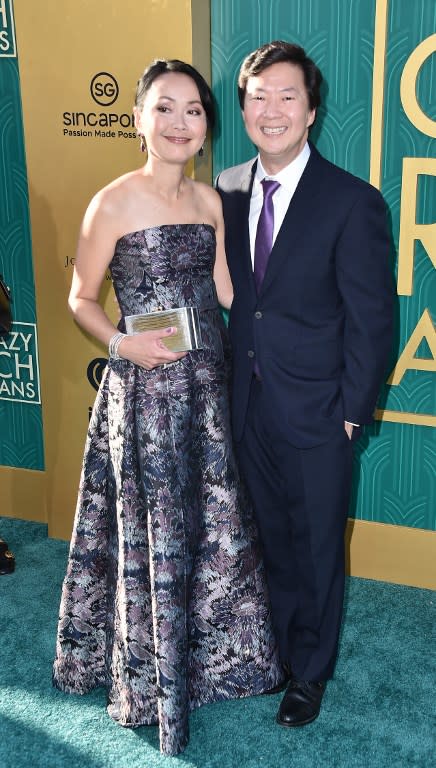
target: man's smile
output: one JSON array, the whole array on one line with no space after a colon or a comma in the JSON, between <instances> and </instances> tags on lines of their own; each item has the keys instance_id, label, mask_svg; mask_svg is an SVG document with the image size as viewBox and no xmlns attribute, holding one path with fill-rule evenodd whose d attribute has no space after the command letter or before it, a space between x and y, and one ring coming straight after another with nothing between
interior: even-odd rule
<instances>
[{"instance_id":1,"label":"man's smile","mask_svg":"<svg viewBox=\"0 0 436 768\"><path fill-rule=\"evenodd\" d=\"M279 135L283 134L287 130L287 126L270 127L266 126L262 126L260 129L264 135Z\"/></svg>"}]
</instances>

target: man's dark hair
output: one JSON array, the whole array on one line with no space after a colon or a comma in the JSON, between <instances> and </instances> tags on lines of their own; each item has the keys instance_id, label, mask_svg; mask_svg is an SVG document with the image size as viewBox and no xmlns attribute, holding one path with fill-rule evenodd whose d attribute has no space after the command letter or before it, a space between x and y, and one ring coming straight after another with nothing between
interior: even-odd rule
<instances>
[{"instance_id":1,"label":"man's dark hair","mask_svg":"<svg viewBox=\"0 0 436 768\"><path fill-rule=\"evenodd\" d=\"M215 108L213 95L209 86L201 74L193 67L189 64L180 60L174 59L170 60L160 59L156 59L144 72L142 76L138 81L135 102L135 106L142 109L147 93L153 83L159 76L173 72L184 74L190 77L195 83L198 89L201 103L205 111L208 129L212 132L215 122Z\"/></svg>"},{"instance_id":2,"label":"man's dark hair","mask_svg":"<svg viewBox=\"0 0 436 768\"><path fill-rule=\"evenodd\" d=\"M241 110L244 106L247 82L250 77L258 75L270 66L276 63L285 62L298 66L303 72L305 86L311 110L320 107L320 88L322 81L322 76L318 67L306 54L305 50L301 47L281 40L277 40L263 45L248 55L242 63L238 79L238 96Z\"/></svg>"}]
</instances>

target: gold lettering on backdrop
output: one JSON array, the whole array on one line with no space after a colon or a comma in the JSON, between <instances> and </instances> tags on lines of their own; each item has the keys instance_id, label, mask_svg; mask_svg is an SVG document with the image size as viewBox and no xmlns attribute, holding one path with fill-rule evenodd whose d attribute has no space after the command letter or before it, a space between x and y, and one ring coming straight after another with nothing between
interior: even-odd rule
<instances>
[{"instance_id":1,"label":"gold lettering on backdrop","mask_svg":"<svg viewBox=\"0 0 436 768\"><path fill-rule=\"evenodd\" d=\"M420 370L436 372L436 330L429 312L427 308L423 313L414 330L404 348L387 382L393 385L399 385L405 373L409 369ZM426 340L430 349L432 357L430 358L415 357L416 353L420 345L423 340Z\"/></svg>"},{"instance_id":2,"label":"gold lettering on backdrop","mask_svg":"<svg viewBox=\"0 0 436 768\"><path fill-rule=\"evenodd\" d=\"M401 79L400 88L400 94L402 105L407 116L416 129L433 138L436 138L436 121L432 119L425 114L418 102L416 94L416 83L419 71L423 64L432 54L436 52L436 34L433 34L420 43L417 47L411 54L404 67Z\"/></svg>"},{"instance_id":3,"label":"gold lettering on backdrop","mask_svg":"<svg viewBox=\"0 0 436 768\"><path fill-rule=\"evenodd\" d=\"M418 179L419 175L436 176L436 158L403 158L403 166L401 200L399 250L399 255L397 289L400 295L412 295L413 289L414 254L415 240L420 240L436 269L436 223L426 224L416 224L416 211Z\"/></svg>"},{"instance_id":4,"label":"gold lettering on backdrop","mask_svg":"<svg viewBox=\"0 0 436 768\"><path fill-rule=\"evenodd\" d=\"M400 223L398 279L398 291L400 295L411 296L413 291L413 280L415 240L420 240L435 269L436 267L436 223L416 224L417 189L419 175L436 176L436 160L432 158L404 158L403 163ZM387 25L389 0L376 0L374 48L371 139L370 181L375 187L381 188L381 165L383 146L383 121L386 74ZM416 91L417 78L424 63L436 50L436 33L420 43L410 55L403 69L400 85L400 99L407 117L417 130L436 139L436 121L425 114L417 100ZM403 350L388 380L391 386L399 385L406 371L411 369L436 372L436 332L429 309L425 309ZM376 409L375 419L393 422L436 427L436 415ZM430 349L433 358L415 357L418 348L425 339Z\"/></svg>"},{"instance_id":5,"label":"gold lettering on backdrop","mask_svg":"<svg viewBox=\"0 0 436 768\"><path fill-rule=\"evenodd\" d=\"M370 162L370 183L380 189L383 134L384 85L385 79L385 56L387 29L387 12L388 0L377 0L375 12L374 53L372 91L371 141Z\"/></svg>"},{"instance_id":6,"label":"gold lettering on backdrop","mask_svg":"<svg viewBox=\"0 0 436 768\"><path fill-rule=\"evenodd\" d=\"M15 57L16 53L15 46L15 37L13 15L12 0L0 0L0 57Z\"/></svg>"}]
</instances>

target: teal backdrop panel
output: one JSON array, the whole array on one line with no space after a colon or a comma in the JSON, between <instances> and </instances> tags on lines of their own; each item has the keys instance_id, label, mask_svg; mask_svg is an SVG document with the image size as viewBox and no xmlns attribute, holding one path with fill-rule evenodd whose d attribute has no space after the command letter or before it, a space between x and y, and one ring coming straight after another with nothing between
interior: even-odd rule
<instances>
[{"instance_id":1,"label":"teal backdrop panel","mask_svg":"<svg viewBox=\"0 0 436 768\"><path fill-rule=\"evenodd\" d=\"M13 325L11 333L0 337L0 465L39 470L44 469L43 435L35 299L29 214L28 193L18 66L16 50L12 0L4 0L0 5L0 161L1 165L0 184L0 272L11 289L13 300Z\"/></svg>"},{"instance_id":2,"label":"teal backdrop panel","mask_svg":"<svg viewBox=\"0 0 436 768\"><path fill-rule=\"evenodd\" d=\"M436 34L436 3L432 0L389 0L387 7L385 70L383 87L384 105L381 174L381 188L390 210L396 258L395 273L409 260L408 250L400 247L400 232L404 224L404 207L410 209L415 223L430 225L436 221L436 166L431 166L436 156L436 52L426 58L415 82L409 84L409 90L416 88L417 99L423 111L434 121L434 138L417 129L404 110L401 98L401 83L408 60L422 43ZM369 481L381 482L384 492L384 511L388 519L407 525L436 529L436 427L399 424L389 425L394 434L389 443L389 456L383 472L373 471L373 462L368 461ZM413 267L411 291L410 295L399 295L397 310L397 336L392 363L401 356L407 343L424 313L429 313L433 327L436 319L436 227L433 227L433 263L420 240L416 240L411 249ZM430 358L432 370L407 369L399 384L387 387L384 407L393 413L402 414L415 413L434 421L436 412L436 332L432 331L417 348L416 358ZM420 163L428 172L408 182L403 166L409 159ZM429 340L433 345L433 357L429 346ZM436 51L436 37L432 49ZM384 423L383 434L387 431Z\"/></svg>"},{"instance_id":3,"label":"teal backdrop panel","mask_svg":"<svg viewBox=\"0 0 436 768\"><path fill-rule=\"evenodd\" d=\"M283 39L302 45L319 66L324 76L321 107L311 137L324 156L358 176L374 182L374 155L379 130L381 148L377 182L388 204L392 235L392 272L396 280L399 262L405 263L407 254L399 254L401 199L406 207L413 204L413 187L404 183L403 158L423 158L424 162L436 157L436 140L414 126L405 113L400 94L400 85L405 65L417 47L436 33L436 3L432 0L309 0L271 0L267 2L247 0L211 0L212 81L220 115L220 130L214 141L214 176L226 167L242 162L254 156L256 151L244 132L237 97L237 76L242 59L252 50L270 40ZM413 289L411 293L399 296L396 311L396 334L388 374L393 370L424 313L428 325L422 325L421 341L409 356L409 362L399 383L385 384L380 397L380 406L387 418L366 429L357 448L351 514L358 519L436 530L436 333L434 329L436 314L436 255L417 238L414 244ZM436 221L436 172L429 164L429 171L417 176L416 223L430 225ZM436 56L433 52L423 63L416 81L416 95L421 108L432 121L436 121ZM383 64L380 75L373 84L375 46ZM374 122L380 104L380 125ZM436 234L430 248L436 248Z\"/></svg>"}]
</instances>

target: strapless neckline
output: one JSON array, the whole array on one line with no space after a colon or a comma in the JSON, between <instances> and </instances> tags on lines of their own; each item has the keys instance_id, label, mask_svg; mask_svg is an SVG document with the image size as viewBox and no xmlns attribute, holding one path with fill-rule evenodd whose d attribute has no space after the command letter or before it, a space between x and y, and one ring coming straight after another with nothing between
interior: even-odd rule
<instances>
[{"instance_id":1,"label":"strapless neckline","mask_svg":"<svg viewBox=\"0 0 436 768\"><path fill-rule=\"evenodd\" d=\"M175 223L173 224L167 224L155 225L132 231L126 233L119 238L117 242L119 242L127 238L144 233L155 230L159 230L166 229L174 227L175 228L194 228L201 227L212 230L214 236L216 231L213 225L206 223Z\"/></svg>"}]
</instances>

